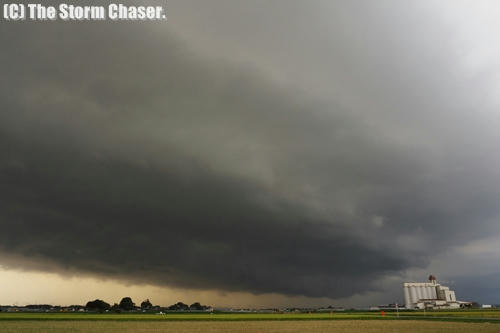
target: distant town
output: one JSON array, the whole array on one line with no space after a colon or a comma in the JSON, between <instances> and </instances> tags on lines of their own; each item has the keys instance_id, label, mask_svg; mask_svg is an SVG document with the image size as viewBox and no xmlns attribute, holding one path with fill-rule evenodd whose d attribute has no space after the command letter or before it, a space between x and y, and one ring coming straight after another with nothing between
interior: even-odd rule
<instances>
[{"instance_id":1,"label":"distant town","mask_svg":"<svg viewBox=\"0 0 500 333\"><path fill-rule=\"evenodd\" d=\"M357 308L348 308L332 306L322 307L298 307L276 308L241 308L213 307L196 302L190 305L180 302L167 306L153 305L148 298L137 305L133 301L130 297L125 297L118 303L111 304L99 299L87 302L86 305L76 305L64 306L45 304L33 304L21 306L13 305L0 305L0 312L48 312L46 313L73 312L106 313L151 313L157 314L180 313L218 313L222 312L227 313L315 313L334 312L357 311L411 311L416 310L397 303ZM470 302L468 307L478 309L483 308L500 308L500 304L489 305Z\"/></svg>"}]
</instances>

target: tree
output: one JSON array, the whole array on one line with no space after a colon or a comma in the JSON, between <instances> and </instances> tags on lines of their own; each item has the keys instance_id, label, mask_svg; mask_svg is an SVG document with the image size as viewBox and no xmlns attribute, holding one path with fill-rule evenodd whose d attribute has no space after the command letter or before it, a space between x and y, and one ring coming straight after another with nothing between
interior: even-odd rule
<instances>
[{"instance_id":1,"label":"tree","mask_svg":"<svg viewBox=\"0 0 500 333\"><path fill-rule=\"evenodd\" d=\"M198 302L194 302L196 303L191 304L189 308L189 310L194 311L204 311L210 309L210 307L205 305L202 305Z\"/></svg>"},{"instance_id":2,"label":"tree","mask_svg":"<svg viewBox=\"0 0 500 333\"><path fill-rule=\"evenodd\" d=\"M152 308L152 303L148 300L150 299L148 299L144 300L141 304L141 309L144 310L148 310Z\"/></svg>"},{"instance_id":3,"label":"tree","mask_svg":"<svg viewBox=\"0 0 500 333\"><path fill-rule=\"evenodd\" d=\"M189 308L190 310L194 310L198 311L199 310L203 310L203 306L198 302L194 302L196 303L191 304Z\"/></svg>"},{"instance_id":4,"label":"tree","mask_svg":"<svg viewBox=\"0 0 500 333\"><path fill-rule=\"evenodd\" d=\"M110 304L102 300L98 299L95 299L97 300L87 302L86 307L87 309L95 311L98 311L102 312L110 309Z\"/></svg>"},{"instance_id":5,"label":"tree","mask_svg":"<svg viewBox=\"0 0 500 333\"><path fill-rule=\"evenodd\" d=\"M115 313L120 313L121 311L120 306L119 308L119 304L115 303L114 304L110 309L110 311L117 312Z\"/></svg>"},{"instance_id":6,"label":"tree","mask_svg":"<svg viewBox=\"0 0 500 333\"><path fill-rule=\"evenodd\" d=\"M134 310L136 308L135 304L130 297L125 297L120 301L119 308L126 311Z\"/></svg>"},{"instance_id":7,"label":"tree","mask_svg":"<svg viewBox=\"0 0 500 333\"><path fill-rule=\"evenodd\" d=\"M168 307L168 310L175 311L185 311L189 310L189 306L188 305L181 302L179 302L175 304Z\"/></svg>"}]
</instances>

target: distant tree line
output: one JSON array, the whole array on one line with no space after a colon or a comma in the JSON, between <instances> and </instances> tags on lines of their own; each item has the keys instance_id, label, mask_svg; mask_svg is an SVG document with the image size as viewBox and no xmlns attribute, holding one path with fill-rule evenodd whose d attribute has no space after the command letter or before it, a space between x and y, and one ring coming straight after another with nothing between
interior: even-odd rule
<instances>
[{"instance_id":1,"label":"distant tree line","mask_svg":"<svg viewBox=\"0 0 500 333\"><path fill-rule=\"evenodd\" d=\"M104 312L109 311L118 312L139 311L137 310L145 311L158 310L162 309L170 311L205 311L211 309L211 306L202 305L198 302L189 305L179 302L168 307L164 308L157 306L153 306L149 299L147 299L141 302L140 306L136 306L131 297L123 297L119 304L115 303L112 307L109 303L99 299L92 301L87 302L85 307L87 311L91 311Z\"/></svg>"},{"instance_id":2,"label":"distant tree line","mask_svg":"<svg viewBox=\"0 0 500 333\"><path fill-rule=\"evenodd\" d=\"M175 304L168 307L169 312L170 311L202 311L210 309L211 307L205 305L201 305L198 301L190 305L185 304L181 302L179 302Z\"/></svg>"}]
</instances>

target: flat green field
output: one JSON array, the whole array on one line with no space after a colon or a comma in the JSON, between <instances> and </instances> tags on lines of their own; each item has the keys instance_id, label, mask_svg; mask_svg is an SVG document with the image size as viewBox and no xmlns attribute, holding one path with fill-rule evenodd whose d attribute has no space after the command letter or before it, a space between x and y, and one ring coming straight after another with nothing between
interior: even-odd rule
<instances>
[{"instance_id":1,"label":"flat green field","mask_svg":"<svg viewBox=\"0 0 500 333\"><path fill-rule=\"evenodd\" d=\"M354 311L349 312L313 313L179 313L157 314L130 313L124 314L106 313L102 314L94 313L28 313L6 312L0 313L0 322L11 321L263 321L278 321L282 320L286 321L321 320L428 320L451 321L478 322L488 322L500 324L500 309L494 309L490 310L467 310L445 311L400 311L399 315L395 312L386 312L384 317L379 311L365 312Z\"/></svg>"}]
</instances>

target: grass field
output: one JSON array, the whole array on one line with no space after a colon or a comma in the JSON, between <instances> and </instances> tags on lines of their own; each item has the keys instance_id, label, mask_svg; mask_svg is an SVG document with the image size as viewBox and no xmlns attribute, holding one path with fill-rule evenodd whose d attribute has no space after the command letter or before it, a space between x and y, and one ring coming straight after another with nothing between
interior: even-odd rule
<instances>
[{"instance_id":1,"label":"grass field","mask_svg":"<svg viewBox=\"0 0 500 333\"><path fill-rule=\"evenodd\" d=\"M295 321L310 320L410 320L432 320L449 321L480 322L489 321L500 324L500 309L494 309L490 310L466 310L444 311L403 311L398 314L395 312L386 312L384 317L379 311L363 312L358 311L346 312L318 313L200 313L179 313L157 314L130 313L126 314L104 313L106 314L92 313L0 313L0 322L9 321L116 321L258 321L262 320L269 321L291 320Z\"/></svg>"},{"instance_id":2,"label":"grass field","mask_svg":"<svg viewBox=\"0 0 500 333\"><path fill-rule=\"evenodd\" d=\"M199 333L213 333L217 332L226 333L232 332L237 333L314 333L330 332L349 333L359 332L370 333L399 333L403 332L422 333L457 333L464 332L487 333L499 332L500 326L488 323L439 322L429 321L418 321L406 320L402 321L390 320L385 321L379 320L336 320L328 321L324 320L298 321L287 320L283 321L157 321L42 321L24 321L0 321L0 332L5 333L60 333L67 332L78 333L91 332L114 333L151 333L155 332L178 333L194 332Z\"/></svg>"},{"instance_id":3,"label":"grass field","mask_svg":"<svg viewBox=\"0 0 500 333\"><path fill-rule=\"evenodd\" d=\"M0 333L16 332L25 333L70 332L188 332L290 332L412 332L500 332L500 310L462 310L460 311L400 312L399 318L395 312L388 312L383 316L378 312L295 313L274 313L270 314L258 313L221 313L217 314L203 313L179 313L162 315L156 314L103 314L81 313L0 313Z\"/></svg>"}]
</instances>

